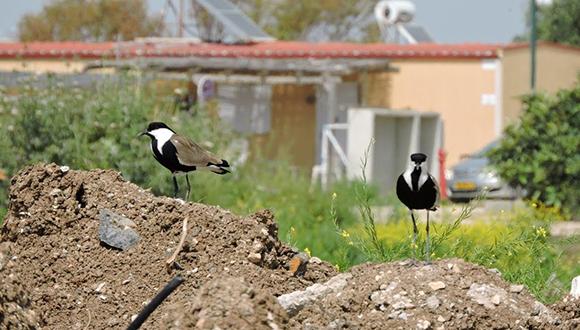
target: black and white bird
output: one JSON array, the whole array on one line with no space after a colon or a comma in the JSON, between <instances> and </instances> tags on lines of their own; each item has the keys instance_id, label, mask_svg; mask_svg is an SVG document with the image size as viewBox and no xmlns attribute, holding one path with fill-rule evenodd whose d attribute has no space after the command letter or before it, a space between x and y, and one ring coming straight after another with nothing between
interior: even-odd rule
<instances>
[{"instance_id":1,"label":"black and white bird","mask_svg":"<svg viewBox=\"0 0 580 330\"><path fill-rule=\"evenodd\" d=\"M171 171L174 185L174 197L176 197L179 190L176 177L177 174L186 174L187 187L186 200L189 200L190 186L188 172L194 171L200 169L205 169L217 174L223 175L230 172L228 169L230 166L228 162L215 156L188 138L177 134L165 124L161 122L150 122L146 130L139 135L148 135L151 139L150 147L155 159L162 165Z\"/></svg>"},{"instance_id":2,"label":"black and white bird","mask_svg":"<svg viewBox=\"0 0 580 330\"><path fill-rule=\"evenodd\" d=\"M413 224L413 247L415 250L418 231L413 210L427 210L426 231L426 251L427 257L426 259L429 263L430 257L429 215L429 211L436 211L439 197L439 189L436 179L424 168L423 164L427 158L426 154L419 153L415 153L410 156L411 160L411 164L409 168L399 176L396 188L397 196L402 203L409 208Z\"/></svg>"}]
</instances>

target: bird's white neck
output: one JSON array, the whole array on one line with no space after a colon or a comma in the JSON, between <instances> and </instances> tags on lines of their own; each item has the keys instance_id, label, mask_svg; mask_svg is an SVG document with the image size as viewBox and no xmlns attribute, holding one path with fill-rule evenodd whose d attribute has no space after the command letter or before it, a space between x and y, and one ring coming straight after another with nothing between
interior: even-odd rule
<instances>
[{"instance_id":1,"label":"bird's white neck","mask_svg":"<svg viewBox=\"0 0 580 330\"><path fill-rule=\"evenodd\" d=\"M415 169L419 169L420 173L418 180L418 189L420 189L427 180L429 176L428 172L427 171L424 167L422 163L420 164L411 163L411 164L405 172L404 171L403 177L405 181L411 190L413 190L412 179L412 175L411 175Z\"/></svg>"},{"instance_id":2,"label":"bird's white neck","mask_svg":"<svg viewBox=\"0 0 580 330\"><path fill-rule=\"evenodd\" d=\"M174 133L170 130L166 128L159 128L148 132L153 136L157 143L157 148L160 154L163 154L162 149L163 145L171 138Z\"/></svg>"}]
</instances>

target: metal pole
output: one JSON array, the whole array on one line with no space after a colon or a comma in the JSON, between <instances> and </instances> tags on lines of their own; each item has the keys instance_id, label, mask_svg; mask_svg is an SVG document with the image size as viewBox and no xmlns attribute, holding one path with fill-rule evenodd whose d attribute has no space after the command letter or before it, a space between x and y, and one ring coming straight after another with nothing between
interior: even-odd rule
<instances>
[{"instance_id":1,"label":"metal pole","mask_svg":"<svg viewBox=\"0 0 580 330\"><path fill-rule=\"evenodd\" d=\"M531 0L530 6L531 14L530 48L531 56L531 69L530 67L531 72L530 83L531 92L534 93L536 88L536 57L537 35L537 5L536 0Z\"/></svg>"},{"instance_id":2,"label":"metal pole","mask_svg":"<svg viewBox=\"0 0 580 330\"><path fill-rule=\"evenodd\" d=\"M184 10L185 12L184 5L184 0L180 0L179 3L178 23L178 37L181 38L183 37L184 33Z\"/></svg>"}]
</instances>

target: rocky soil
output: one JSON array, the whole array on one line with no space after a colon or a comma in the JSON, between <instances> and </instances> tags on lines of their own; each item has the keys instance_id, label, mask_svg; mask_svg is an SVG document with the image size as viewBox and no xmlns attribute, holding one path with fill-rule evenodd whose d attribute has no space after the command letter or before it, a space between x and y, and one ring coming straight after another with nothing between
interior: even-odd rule
<instances>
[{"instance_id":1,"label":"rocky soil","mask_svg":"<svg viewBox=\"0 0 580 330\"><path fill-rule=\"evenodd\" d=\"M570 298L548 307L539 303L522 287L504 282L498 273L458 260L442 260L429 265L404 261L386 264L363 264L339 275L328 263L304 255L279 241L273 214L267 210L245 217L236 216L221 208L155 196L122 178L119 173L110 170L76 171L50 164L25 168L12 179L10 191L10 208L0 233L0 329L124 329L136 315L165 284L178 275L186 280L144 323L144 329L499 329L577 329L580 323L580 303ZM137 244L122 251L103 243L99 239L99 215L105 209L128 219L139 238ZM178 267L166 268L166 260L177 248L184 218L188 218L188 229L183 248L177 258Z\"/></svg>"}]
</instances>

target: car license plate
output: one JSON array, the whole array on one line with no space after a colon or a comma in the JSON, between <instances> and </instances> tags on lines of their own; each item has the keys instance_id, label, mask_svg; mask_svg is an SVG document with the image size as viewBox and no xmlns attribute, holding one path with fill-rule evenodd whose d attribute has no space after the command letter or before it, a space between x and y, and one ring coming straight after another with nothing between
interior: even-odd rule
<instances>
[{"instance_id":1,"label":"car license plate","mask_svg":"<svg viewBox=\"0 0 580 330\"><path fill-rule=\"evenodd\" d=\"M469 191L476 190L476 184L473 182L456 182L454 185L454 190L463 191Z\"/></svg>"}]
</instances>

